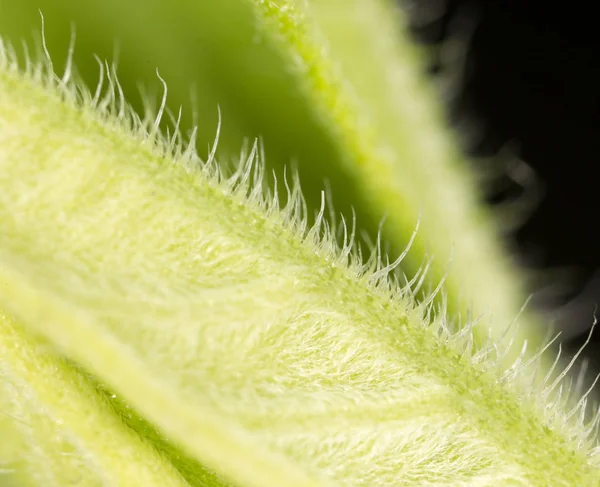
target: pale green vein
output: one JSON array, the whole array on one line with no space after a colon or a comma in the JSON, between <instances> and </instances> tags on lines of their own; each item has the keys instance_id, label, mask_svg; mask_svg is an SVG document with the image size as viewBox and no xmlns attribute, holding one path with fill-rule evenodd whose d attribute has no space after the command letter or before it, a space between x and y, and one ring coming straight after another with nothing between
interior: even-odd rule
<instances>
[{"instance_id":1,"label":"pale green vein","mask_svg":"<svg viewBox=\"0 0 600 487\"><path fill-rule=\"evenodd\" d=\"M511 381L503 381L492 348L475 363L470 350L461 351L469 337L449 337L441 320L430 324L404 293L383 278L375 281L352 260L342 256L318 225L303 235L304 221L297 192L292 194L290 207L282 210L262 199L263 187L250 182L254 173L247 163L233 179L219 180L210 164L204 165L190 152L163 155L164 145L151 134L155 121L132 121L125 106L120 121L101 107L113 106L112 92L98 103L74 102L73 86L65 88L57 81L41 83L43 74L19 74L8 58L0 70L0 290L0 304L32 330L42 334L72 359L98 377L189 455L239 486L404 485L598 485L599 475L593 449L594 437L586 438L577 419L564 425L565 410L545 407L549 390L536 388L530 395L519 378L528 376L522 368ZM306 425L300 432L271 419L296 416ZM356 418L364 407L372 409L371 421ZM333 420L324 428L322 417L329 413ZM428 415L417 414L428 401ZM125 128L129 119L136 131ZM396 419L389 415L398 406Z\"/></svg>"},{"instance_id":2,"label":"pale green vein","mask_svg":"<svg viewBox=\"0 0 600 487\"><path fill-rule=\"evenodd\" d=\"M119 418L113 414L109 404L91 388L81 375L68 368L64 361L50 352L48 345L28 337L20 328L0 311L0 465L7 471L5 475L0 468L0 485L10 482L21 487L32 486L63 487L69 485L92 486L125 485L164 486L182 487L188 485L171 465L148 444L140 440L135 433L123 426Z\"/></svg>"}]
</instances>

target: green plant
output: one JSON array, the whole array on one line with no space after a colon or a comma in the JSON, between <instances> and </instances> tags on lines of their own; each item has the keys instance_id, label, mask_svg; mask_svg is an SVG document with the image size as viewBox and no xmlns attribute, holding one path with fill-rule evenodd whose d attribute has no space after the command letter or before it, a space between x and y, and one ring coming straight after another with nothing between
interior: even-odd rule
<instances>
[{"instance_id":1,"label":"green plant","mask_svg":"<svg viewBox=\"0 0 600 487\"><path fill-rule=\"evenodd\" d=\"M110 56L119 40L119 75L124 93L137 94L136 82L145 81L147 92L159 93L155 71L157 65L169 88L168 106L176 115L181 105L190 106L189 93L194 85L195 120L184 112L179 126L185 134L195 122L202 157L207 157L206 142L213 139L218 103L224 116L219 146L220 159L234 160L245 137L263 137L268 171L274 170L281 183L285 167L296 162L311 223L319 209L325 179L336 210L351 222L354 211L361 230L374 242L380 230L390 256L401 254L421 214L421 229L402 268L410 276L429 261L427 289L431 290L444 277L449 312L461 322L484 314L496 337L501 335L506 324L515 318L526 299L525 275L517 272L501 247L491 215L478 203L481 192L444 123L442 111L424 77L419 73L421 53L405 38L401 12L391 6L391 0L264 1L224 0L217 2L179 1L176 8L163 0L146 1L141 9L137 1L110 0L92 5L74 0L11 2L6 8L4 29L18 41L39 22L38 6L47 13L47 24L60 32L48 40L53 57L68 50L70 19L77 19L78 38L75 62L93 92L99 76L93 53ZM526 313L520 318L531 348L536 350L543 341L536 318ZM137 109L140 113L151 98L147 95ZM487 329L476 340L486 341ZM59 70L64 63L62 59L54 62ZM18 28L24 17L31 20Z\"/></svg>"},{"instance_id":2,"label":"green plant","mask_svg":"<svg viewBox=\"0 0 600 487\"><path fill-rule=\"evenodd\" d=\"M392 140L391 131L402 105L387 107L357 71L344 80L336 70L351 72L335 26L327 27L327 2L314 2L310 11L326 35L338 65L322 54L312 25L291 2L228 2L184 3L189 12L223 14L228 6L241 26L256 20L268 43L262 56L296 68L278 87L295 82L335 155L327 167L342 174L335 185L350 180L364 204L355 225L326 218L326 192L320 192L319 207L303 197L297 180L263 183L270 157L268 136L264 159L258 144L246 147L233 171L218 165L216 142L203 163L194 146L199 131L182 136L182 119L175 115L167 137L160 134L168 112L165 98L141 118L128 105L113 70L101 65L104 82L93 93L74 80L70 61L62 76L55 76L52 63L30 63L23 71L10 47L0 48L0 305L7 313L0 316L0 411L0 465L7 485L243 485L599 485L594 430L598 420L585 418L587 394L569 385L568 377L541 362L540 340L532 325L507 326L518 312L516 284L499 271L503 253L489 246L494 234L471 192L469 178L447 139L431 153L432 175L412 158L426 157L426 144L446 136L429 95L417 89L405 103L423 103L430 133L424 141L419 126L404 126L388 167L380 157L378 140ZM453 235L472 238L490 259L470 269L459 239L454 261L460 265L444 290L452 304L448 313L434 301L439 289L416 298L427 277L423 271L404 280L397 267L412 258L404 272L414 272L430 241L441 261L429 272L440 279ZM411 240L412 249L391 262L378 243L369 259L353 240L357 224L372 232L385 207L394 230L382 236L397 248ZM453 331L463 307L458 298L461 281L478 314L490 299L493 312L502 313L492 326L472 319ZM443 191L465 196L465 206L447 214L448 200L433 204ZM478 294L488 271L508 284ZM395 170L408 178L401 191L388 186ZM384 3L368 2L385 27ZM522 347L524 330L533 343L534 355ZM370 202L357 181L378 195ZM215 51L226 52L227 38L220 38ZM419 207L423 212L421 228L414 233ZM398 159L404 150L412 159L403 166ZM415 69L414 53L408 49L409 69ZM272 152L280 164L285 150ZM376 67L396 62L386 57ZM225 148L236 139L225 135ZM428 184L438 188L431 197Z\"/></svg>"}]
</instances>

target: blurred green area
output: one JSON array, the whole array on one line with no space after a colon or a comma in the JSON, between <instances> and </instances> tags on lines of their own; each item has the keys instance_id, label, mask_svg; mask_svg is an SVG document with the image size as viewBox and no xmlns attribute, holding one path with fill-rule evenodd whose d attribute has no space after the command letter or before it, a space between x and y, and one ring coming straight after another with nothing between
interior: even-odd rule
<instances>
[{"instance_id":1,"label":"blurred green area","mask_svg":"<svg viewBox=\"0 0 600 487\"><path fill-rule=\"evenodd\" d=\"M376 234L378 225L361 212L356 184L341 168L343 155L299 88L297 80L273 44L261 31L248 4L235 0L202 1L184 0L106 0L102 2L83 2L75 0L0 0L0 33L18 48L26 40L31 49L40 44L41 10L45 21L45 38L56 72L60 74L64 68L73 25L76 33L74 63L80 76L93 92L98 81L99 67L94 55L110 63L118 59L117 73L127 99L138 112L143 110L140 88L157 104L163 89L156 73L157 67L168 86L168 106L174 114L183 106L182 129L185 134L195 122L198 126L198 146L201 157L205 157L215 137L219 106L222 114L222 126L217 155L225 162L238 157L243 143L260 137L264 143L268 175L275 168L280 186L280 194L285 194L282 178L284 165L298 170L311 219L319 208L325 178L333 192L336 212L351 215L353 205L362 228L372 235Z\"/></svg>"}]
</instances>

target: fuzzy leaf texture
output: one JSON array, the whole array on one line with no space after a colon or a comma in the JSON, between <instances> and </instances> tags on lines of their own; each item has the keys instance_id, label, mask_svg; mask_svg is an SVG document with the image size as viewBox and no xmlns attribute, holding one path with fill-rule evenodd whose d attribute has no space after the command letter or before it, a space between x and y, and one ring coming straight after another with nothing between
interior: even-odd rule
<instances>
[{"instance_id":1,"label":"fuzzy leaf texture","mask_svg":"<svg viewBox=\"0 0 600 487\"><path fill-rule=\"evenodd\" d=\"M403 286L392 271L402 258L389 265L376 251L365 266L354 250L352 225L341 224L345 245L339 249L321 210L314 225L307 226L306 209L296 180L292 181L285 208L261 183L263 166L256 146L241 155L238 170L224 177L212 156L204 163L178 133L165 139L158 133L163 104L157 116L139 119L126 103L113 73L104 72L108 84L93 95L66 74L58 79L47 65L31 64L22 72L9 47L0 48L0 305L6 312L1 323L0 440L0 464L7 481L26 486L62 486L77 478L84 485L176 485L272 487L403 485L408 486L547 486L600 485L595 428L599 421L584 418L587 398L565 380L565 371L547 372L542 381L533 380L541 360L517 360L509 370L502 365L512 340L474 347L473 323L452 334L442 313L432 313L433 294L418 306L413 299L418 279ZM140 478L131 484L131 471Z\"/></svg>"},{"instance_id":2,"label":"fuzzy leaf texture","mask_svg":"<svg viewBox=\"0 0 600 487\"><path fill-rule=\"evenodd\" d=\"M92 54L110 58L118 39L120 76L126 94L137 95L136 83L143 79L147 85L156 86L155 66L168 83L172 112L189 105L190 86L195 86L194 96L200 142L213 137L217 104L221 105L224 121L219 147L220 160L228 160L238 151L243 137L264 137L267 165L283 181L284 167L297 162L310 221L319 209L324 180L328 180L336 210L351 221L354 210L362 232L375 242L383 218L382 241L390 246L390 253L397 256L406 245L421 214L420 231L402 267L411 276L431 260L424 288L432 290L445 275L444 293L450 314L457 323L484 314L495 337L500 337L526 301L525 274L516 270L503 245L492 216L482 205L478 187L447 128L431 87L420 72L422 55L408 39L403 25L404 17L394 0L221 0L217 1L111 0L90 3L77 0L26 0L6 3L0 25L18 43L39 25L38 7L48 16L48 39L53 57L67 52L70 20L76 21L78 41L75 57L93 92L98 70ZM521 316L517 342L529 341L531 351L539 348L544 332L535 316L527 312ZM475 340L481 345L487 338L488 327L475 331ZM180 126L185 130L192 124L184 112Z\"/></svg>"},{"instance_id":3,"label":"fuzzy leaf texture","mask_svg":"<svg viewBox=\"0 0 600 487\"><path fill-rule=\"evenodd\" d=\"M128 428L113 411L108 400L96 391L93 386L67 362L49 351L47 347L28 336L4 314L0 314L0 485L13 487L28 486L65 486L132 485L182 487L188 485L177 470L149 445Z\"/></svg>"}]
</instances>

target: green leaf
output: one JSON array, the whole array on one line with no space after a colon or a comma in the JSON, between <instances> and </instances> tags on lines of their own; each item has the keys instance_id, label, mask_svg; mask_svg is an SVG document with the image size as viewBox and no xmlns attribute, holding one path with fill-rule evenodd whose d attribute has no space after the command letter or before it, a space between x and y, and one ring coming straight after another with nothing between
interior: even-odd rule
<instances>
[{"instance_id":1,"label":"green leaf","mask_svg":"<svg viewBox=\"0 0 600 487\"><path fill-rule=\"evenodd\" d=\"M217 102L225 115L219 152L227 162L239 148L243 137L264 136L267 166L283 181L283 167L297 162L310 222L319 210L324 179L328 181L336 208L350 222L354 209L362 230L375 242L383 216L382 241L390 244L390 255L398 255L408 241L421 214L421 225L411 253L401 266L411 276L433 258L424 288L433 289L442 278L449 312L456 323L484 314L498 339L518 315L521 322L516 342L529 341L531 351L541 347L543 331L535 315L519 312L526 301L525 274L516 270L501 240L490 213L483 206L478 188L443 120L439 105L421 69L420 54L404 33L404 17L392 0L315 0L299 2L290 0L220 0L216 2L179 1L174 4L158 0L144 2L113 0L93 4L72 0L11 2L5 28L19 40L38 23L36 7L48 14L49 40L53 55L67 52L68 22L74 18L78 29L77 63L92 88L97 81L97 67L90 54L111 55L116 38L119 42L120 76L126 93L135 93L138 81L155 86L154 68L158 66L168 84L173 112L182 104L187 105L192 84L195 88L199 140L209 140L215 122ZM30 12L27 30L16 26L25 16L24 11ZM487 326L481 336L476 329L475 338L480 345L487 339ZM190 117L182 116L181 128L185 131L190 125ZM509 354L507 364L517 357Z\"/></svg>"},{"instance_id":2,"label":"green leaf","mask_svg":"<svg viewBox=\"0 0 600 487\"><path fill-rule=\"evenodd\" d=\"M501 368L505 348L495 342L474 350L472 327L451 335L443 314L429 320L431 305L415 306L410 292L394 282L393 268L376 253L366 267L353 252L351 237L343 249L337 248L321 212L316 224L308 229L298 185L292 186L285 209L260 185L262 164L254 165L256 145L231 177L221 177L213 160L204 163L178 136L164 140L157 132L161 116L139 120L123 100L113 76L104 95L94 98L79 85L57 78L40 65L20 73L7 50L1 50L0 81L0 306L108 387L189 457L240 487L355 485L598 485L600 479L593 436L588 432L598 421L584 422L585 397L570 411L564 407L566 383L550 373L533 392L529 382L540 361ZM32 387L44 386L38 377L31 377ZM161 443L146 435L146 440L162 450Z\"/></svg>"},{"instance_id":3,"label":"green leaf","mask_svg":"<svg viewBox=\"0 0 600 487\"><path fill-rule=\"evenodd\" d=\"M181 487L188 485L173 466L147 443L143 441L114 414L109 402L92 388L86 379L62 359L51 352L49 346L33 339L0 311L0 484L4 486L68 486L132 485Z\"/></svg>"}]
</instances>

